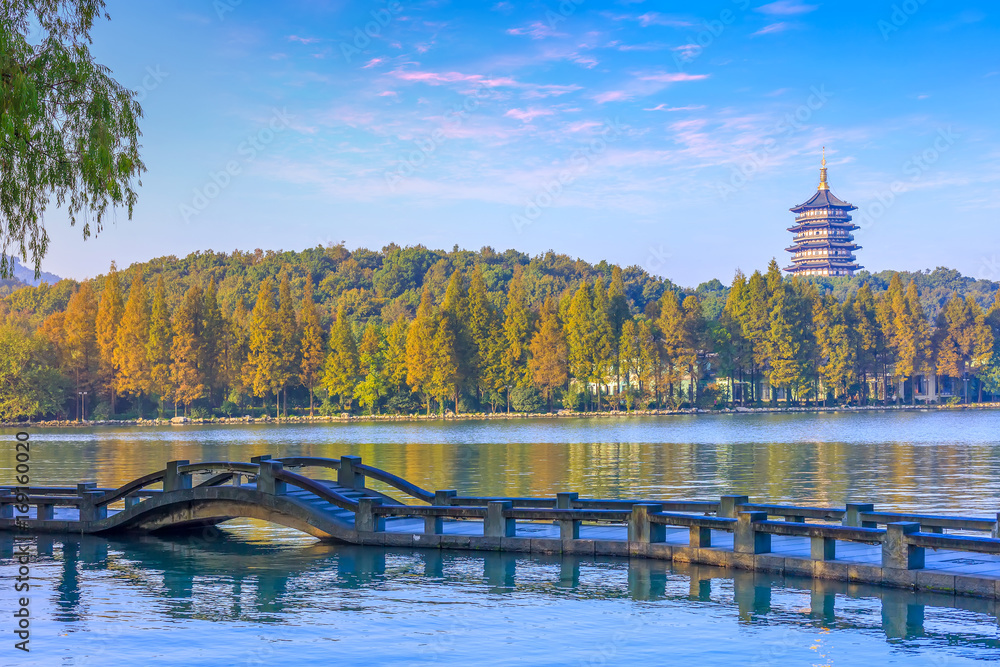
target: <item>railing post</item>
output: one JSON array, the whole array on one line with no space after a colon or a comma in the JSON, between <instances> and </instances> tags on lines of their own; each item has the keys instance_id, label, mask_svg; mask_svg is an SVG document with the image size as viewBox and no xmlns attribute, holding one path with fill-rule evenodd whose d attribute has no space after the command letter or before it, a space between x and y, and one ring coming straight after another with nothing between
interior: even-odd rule
<instances>
[{"instance_id":1,"label":"railing post","mask_svg":"<svg viewBox=\"0 0 1000 667\"><path fill-rule=\"evenodd\" d=\"M190 460L177 460L166 463L166 472L163 481L163 488L164 492L170 492L192 488L192 478L190 473L182 474L178 473L178 467L189 464Z\"/></svg>"},{"instance_id":2,"label":"railing post","mask_svg":"<svg viewBox=\"0 0 1000 667\"><path fill-rule=\"evenodd\" d=\"M581 521L570 519L561 520L556 521L560 532L560 540L564 542L579 539ZM573 504L579 497L578 492L560 492L556 494L556 508L568 510L573 509Z\"/></svg>"},{"instance_id":3,"label":"railing post","mask_svg":"<svg viewBox=\"0 0 1000 667\"><path fill-rule=\"evenodd\" d=\"M454 499L457 495L457 490L436 490L433 504L436 506L451 506L453 497Z\"/></svg>"},{"instance_id":4,"label":"railing post","mask_svg":"<svg viewBox=\"0 0 1000 667\"><path fill-rule=\"evenodd\" d=\"M231 481L233 486L240 486L242 477L241 473L237 472L234 472Z\"/></svg>"},{"instance_id":5,"label":"railing post","mask_svg":"<svg viewBox=\"0 0 1000 667\"><path fill-rule=\"evenodd\" d=\"M100 520L107 517L107 506L105 505L98 507L96 501L104 493L96 491L86 491L81 494L81 503L79 507L80 517L81 522L88 522Z\"/></svg>"},{"instance_id":6,"label":"railing post","mask_svg":"<svg viewBox=\"0 0 1000 667\"><path fill-rule=\"evenodd\" d=\"M54 520L54 505L47 503L42 503L37 505L37 509L36 520Z\"/></svg>"},{"instance_id":7,"label":"railing post","mask_svg":"<svg viewBox=\"0 0 1000 667\"><path fill-rule=\"evenodd\" d=\"M285 482L277 479L274 474L283 470L283 465L281 462L266 460L262 460L259 465L259 473L257 479L257 490L263 494L272 495L284 495L287 491Z\"/></svg>"},{"instance_id":8,"label":"railing post","mask_svg":"<svg viewBox=\"0 0 1000 667\"><path fill-rule=\"evenodd\" d=\"M487 505L487 514L484 523L484 536L489 537L515 537L516 525L515 520L504 516L506 510L512 509L513 505L512 501L489 501Z\"/></svg>"},{"instance_id":9,"label":"railing post","mask_svg":"<svg viewBox=\"0 0 1000 667\"><path fill-rule=\"evenodd\" d=\"M836 539L820 536L810 537L811 559L820 561L835 560L836 556Z\"/></svg>"},{"instance_id":10,"label":"railing post","mask_svg":"<svg viewBox=\"0 0 1000 667\"><path fill-rule=\"evenodd\" d=\"M259 464L263 461L271 460L273 456L269 455L261 455L257 456L251 457L251 463Z\"/></svg>"},{"instance_id":11,"label":"railing post","mask_svg":"<svg viewBox=\"0 0 1000 667\"><path fill-rule=\"evenodd\" d=\"M1000 537L1000 512L998 512L996 516L998 518L994 524L993 528L991 532L991 537L995 539Z\"/></svg>"},{"instance_id":12,"label":"railing post","mask_svg":"<svg viewBox=\"0 0 1000 667\"><path fill-rule=\"evenodd\" d=\"M424 534L439 535L443 534L443 517L439 515L437 516L424 516Z\"/></svg>"},{"instance_id":13,"label":"railing post","mask_svg":"<svg viewBox=\"0 0 1000 667\"><path fill-rule=\"evenodd\" d=\"M749 503L748 496L742 495L725 495L720 498L720 504L717 513L717 517L730 518L737 518L737 506Z\"/></svg>"},{"instance_id":14,"label":"railing post","mask_svg":"<svg viewBox=\"0 0 1000 667\"><path fill-rule=\"evenodd\" d=\"M631 514L628 524L628 542L656 543L665 542L665 526L661 524L654 524L649 521L649 513L661 512L663 508L662 504L641 503L632 505Z\"/></svg>"},{"instance_id":15,"label":"railing post","mask_svg":"<svg viewBox=\"0 0 1000 667\"><path fill-rule=\"evenodd\" d=\"M847 503L845 515L842 520L842 525L856 527L877 527L873 522L862 522L860 516L861 513L874 511L874 503Z\"/></svg>"},{"instance_id":16,"label":"railing post","mask_svg":"<svg viewBox=\"0 0 1000 667\"><path fill-rule=\"evenodd\" d=\"M739 513L734 532L734 549L735 553L752 554L770 553L771 549L771 534L757 531L754 524L767 520L767 513L762 511L747 511Z\"/></svg>"},{"instance_id":17,"label":"railing post","mask_svg":"<svg viewBox=\"0 0 1000 667\"><path fill-rule=\"evenodd\" d=\"M886 568L910 570L923 568L925 564L925 553L924 548L910 545L906 536L912 533L919 532L920 526L919 522L897 522L887 524L885 538L882 544L882 567Z\"/></svg>"},{"instance_id":18,"label":"railing post","mask_svg":"<svg viewBox=\"0 0 1000 667\"><path fill-rule=\"evenodd\" d=\"M355 527L358 532L384 532L385 528L385 520L384 516L376 515L373 510L374 507L382 504L382 500L378 498L373 498L363 497L358 499L358 507L355 517Z\"/></svg>"},{"instance_id":19,"label":"railing post","mask_svg":"<svg viewBox=\"0 0 1000 667\"><path fill-rule=\"evenodd\" d=\"M695 548L707 548L711 547L711 529L707 527L697 526L693 525L689 527L689 546Z\"/></svg>"},{"instance_id":20,"label":"railing post","mask_svg":"<svg viewBox=\"0 0 1000 667\"><path fill-rule=\"evenodd\" d=\"M338 485L348 489L363 490L365 487L365 478L363 473L355 468L356 465L362 463L361 457L355 456L341 456L340 461L340 467L338 471Z\"/></svg>"},{"instance_id":21,"label":"railing post","mask_svg":"<svg viewBox=\"0 0 1000 667\"><path fill-rule=\"evenodd\" d=\"M573 509L573 503L579 498L579 494L575 492L560 492L556 494L556 509Z\"/></svg>"},{"instance_id":22,"label":"railing post","mask_svg":"<svg viewBox=\"0 0 1000 667\"><path fill-rule=\"evenodd\" d=\"M0 501L0 519L14 519L14 495L4 495Z\"/></svg>"},{"instance_id":23,"label":"railing post","mask_svg":"<svg viewBox=\"0 0 1000 667\"><path fill-rule=\"evenodd\" d=\"M142 498L136 494L131 494L126 496L124 500L126 510L140 503Z\"/></svg>"}]
</instances>

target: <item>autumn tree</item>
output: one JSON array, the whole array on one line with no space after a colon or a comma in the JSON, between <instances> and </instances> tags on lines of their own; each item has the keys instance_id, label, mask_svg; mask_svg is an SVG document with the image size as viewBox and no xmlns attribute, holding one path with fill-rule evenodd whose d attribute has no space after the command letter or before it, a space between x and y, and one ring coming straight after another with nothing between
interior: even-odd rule
<instances>
[{"instance_id":1,"label":"autumn tree","mask_svg":"<svg viewBox=\"0 0 1000 667\"><path fill-rule=\"evenodd\" d=\"M429 286L425 285L416 316L407 329L406 350L406 382L413 391L423 395L428 415L430 415L431 403L434 393L433 377L435 360L434 355L434 339L438 332L438 323Z\"/></svg>"},{"instance_id":2,"label":"autumn tree","mask_svg":"<svg viewBox=\"0 0 1000 667\"><path fill-rule=\"evenodd\" d=\"M549 412L552 412L552 391L564 387L568 379L568 348L559 318L557 306L551 296L546 299L541 309L538 329L533 335L530 346L529 366L534 384L543 391Z\"/></svg>"},{"instance_id":3,"label":"autumn tree","mask_svg":"<svg viewBox=\"0 0 1000 667\"><path fill-rule=\"evenodd\" d=\"M74 380L77 396L82 391L92 391L94 377L97 371L99 357L96 333L96 323L98 304L91 286L89 282L83 282L70 299L65 311L63 325L64 329L63 350L64 369ZM77 412L78 419L87 417Z\"/></svg>"},{"instance_id":4,"label":"autumn tree","mask_svg":"<svg viewBox=\"0 0 1000 667\"><path fill-rule=\"evenodd\" d=\"M313 417L314 407L314 391L319 382L321 372L325 359L323 333L314 299L312 282L311 278L307 277L304 290L304 294L299 314L299 325L301 330L299 377L301 384L309 389L309 416Z\"/></svg>"},{"instance_id":5,"label":"autumn tree","mask_svg":"<svg viewBox=\"0 0 1000 667\"><path fill-rule=\"evenodd\" d=\"M287 417L287 391L289 383L298 375L299 363L299 334L294 305L292 298L289 274L287 267L282 270L279 286L278 309L276 314L279 328L279 359L278 371L276 379L282 391L283 405L283 414Z\"/></svg>"},{"instance_id":6,"label":"autumn tree","mask_svg":"<svg viewBox=\"0 0 1000 667\"><path fill-rule=\"evenodd\" d=\"M281 387L280 380L280 365L282 361L280 354L280 328L277 318L274 301L274 285L271 278L267 277L262 281L254 308L249 319L247 347L247 359L243 366L242 376L246 385L254 396L261 398L274 394L276 403L276 417L280 415L278 393Z\"/></svg>"}]
</instances>

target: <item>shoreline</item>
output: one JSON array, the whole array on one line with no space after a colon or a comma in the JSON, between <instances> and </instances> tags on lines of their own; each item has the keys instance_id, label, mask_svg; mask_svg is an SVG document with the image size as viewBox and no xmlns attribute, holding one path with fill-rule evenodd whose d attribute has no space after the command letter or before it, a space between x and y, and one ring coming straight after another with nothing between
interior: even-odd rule
<instances>
[{"instance_id":1,"label":"shoreline","mask_svg":"<svg viewBox=\"0 0 1000 667\"><path fill-rule=\"evenodd\" d=\"M71 420L0 422L0 428L79 428L101 426L143 426L150 427L222 424L292 424L315 423L455 421L605 418L616 419L644 417L699 415L809 413L854 413L858 412L995 410L1000 408L1000 402L947 405L834 406L735 408L711 410L693 408L684 410L647 410L592 412L576 412L564 410L551 413L477 413L417 415L351 415L345 414L325 416L253 417L226 417L196 418L178 417L167 419L93 420L79 422Z\"/></svg>"}]
</instances>

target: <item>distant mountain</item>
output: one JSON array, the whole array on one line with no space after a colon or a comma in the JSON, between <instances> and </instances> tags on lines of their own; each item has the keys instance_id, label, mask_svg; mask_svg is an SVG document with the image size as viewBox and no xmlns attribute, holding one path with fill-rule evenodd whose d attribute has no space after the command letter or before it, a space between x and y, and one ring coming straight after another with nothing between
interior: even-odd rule
<instances>
[{"instance_id":1,"label":"distant mountain","mask_svg":"<svg viewBox=\"0 0 1000 667\"><path fill-rule=\"evenodd\" d=\"M34 270L21 264L19 258L13 257L14 267L13 275L16 279L28 285L37 286L43 282L53 285L60 281L60 277L52 273L42 272L39 279L35 279Z\"/></svg>"}]
</instances>

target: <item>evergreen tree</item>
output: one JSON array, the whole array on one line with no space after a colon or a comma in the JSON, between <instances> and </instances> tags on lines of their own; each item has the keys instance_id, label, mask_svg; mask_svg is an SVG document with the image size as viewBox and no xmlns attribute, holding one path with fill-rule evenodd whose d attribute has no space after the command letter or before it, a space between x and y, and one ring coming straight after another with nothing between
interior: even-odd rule
<instances>
[{"instance_id":1,"label":"evergreen tree","mask_svg":"<svg viewBox=\"0 0 1000 667\"><path fill-rule=\"evenodd\" d=\"M342 410L350 410L355 387L360 378L359 357L358 350L351 323L348 319L345 306L341 304L338 308L336 319L330 331L329 350L324 367L323 386L332 396L337 396Z\"/></svg>"},{"instance_id":2,"label":"evergreen tree","mask_svg":"<svg viewBox=\"0 0 1000 667\"><path fill-rule=\"evenodd\" d=\"M463 387L468 383L472 372L470 371L474 350L471 333L467 325L468 319L468 301L461 273L456 269L450 278L441 309L441 318L450 332L450 338L455 346L444 356L455 360L454 382L451 389L455 414L459 414L459 397Z\"/></svg>"},{"instance_id":3,"label":"evergreen tree","mask_svg":"<svg viewBox=\"0 0 1000 667\"><path fill-rule=\"evenodd\" d=\"M813 311L814 324L816 332L820 360L819 373L825 388L824 399L828 390L833 390L835 398L846 394L849 386L855 379L857 349L849 334L848 327L843 308L831 294L815 301Z\"/></svg>"},{"instance_id":4,"label":"evergreen tree","mask_svg":"<svg viewBox=\"0 0 1000 667\"><path fill-rule=\"evenodd\" d=\"M314 391L320 380L321 371L325 360L323 334L314 298L312 282L311 278L307 276L305 284L303 299L299 314L299 321L301 332L299 377L301 384L309 389L309 414L311 418L314 413Z\"/></svg>"},{"instance_id":5,"label":"evergreen tree","mask_svg":"<svg viewBox=\"0 0 1000 667\"><path fill-rule=\"evenodd\" d=\"M194 284L187 291L180 306L174 313L172 350L171 381L174 388L175 412L177 403L183 404L187 416L191 404L205 394L205 379L202 366L204 339L204 322L203 315L204 297L200 286Z\"/></svg>"},{"instance_id":6,"label":"evergreen tree","mask_svg":"<svg viewBox=\"0 0 1000 667\"><path fill-rule=\"evenodd\" d=\"M593 306L590 285L583 280L573 296L566 320L565 328L568 347L568 364L570 373L576 380L584 385L588 404L590 403L590 383L594 380L595 372L593 360L597 342L593 318Z\"/></svg>"},{"instance_id":7,"label":"evergreen tree","mask_svg":"<svg viewBox=\"0 0 1000 667\"><path fill-rule=\"evenodd\" d=\"M65 311L63 324L64 330L63 349L64 369L74 380L77 396L83 391L91 391L99 360L96 332L96 322L98 307L90 282L84 282L69 300ZM87 417L78 413L76 417L84 419Z\"/></svg>"},{"instance_id":8,"label":"evergreen tree","mask_svg":"<svg viewBox=\"0 0 1000 667\"><path fill-rule=\"evenodd\" d=\"M386 338L386 363L385 367L388 381L392 393L402 396L410 392L407 382L407 367L406 363L407 349L407 336L410 322L401 314L393 323L389 329Z\"/></svg>"},{"instance_id":9,"label":"evergreen tree","mask_svg":"<svg viewBox=\"0 0 1000 667\"><path fill-rule=\"evenodd\" d=\"M445 398L451 394L459 380L459 364L456 337L447 317L437 317L438 328L433 337L431 355L432 369L430 385L428 391L438 400L440 412L443 416L445 404Z\"/></svg>"},{"instance_id":10,"label":"evergreen tree","mask_svg":"<svg viewBox=\"0 0 1000 667\"><path fill-rule=\"evenodd\" d=\"M118 392L133 395L139 416L142 417L142 398L149 392L150 382L149 365L146 353L146 345L149 335L150 304L141 273L137 268L134 273L123 315L117 334L114 363L118 369Z\"/></svg>"},{"instance_id":11,"label":"evergreen tree","mask_svg":"<svg viewBox=\"0 0 1000 667\"><path fill-rule=\"evenodd\" d=\"M368 410L369 414L377 414L379 400L386 395L388 387L388 379L385 372L386 358L386 343L383 328L379 325L370 321L365 327L359 349L360 373L362 379L356 386L354 390L354 397L358 399L360 406Z\"/></svg>"},{"instance_id":12,"label":"evergreen tree","mask_svg":"<svg viewBox=\"0 0 1000 667\"><path fill-rule=\"evenodd\" d=\"M663 294L659 302L660 315L658 321L658 327L661 334L661 361L663 368L662 379L666 386L669 406L674 408L678 403L681 394L679 369L682 364L682 358L684 347L684 312L677 294L672 291L668 291Z\"/></svg>"},{"instance_id":13,"label":"evergreen tree","mask_svg":"<svg viewBox=\"0 0 1000 667\"><path fill-rule=\"evenodd\" d=\"M503 348L500 322L495 309L489 298L481 270L477 268L472 271L467 302L467 328L471 344L470 365L470 381L475 384L480 400L489 394L494 412L499 389L503 384L501 353Z\"/></svg>"},{"instance_id":14,"label":"evergreen tree","mask_svg":"<svg viewBox=\"0 0 1000 667\"><path fill-rule=\"evenodd\" d=\"M203 290L202 319L202 340L200 365L206 388L206 393L212 405L217 406L226 385L224 372L228 327L220 307L216 286L214 280L208 280Z\"/></svg>"},{"instance_id":15,"label":"evergreen tree","mask_svg":"<svg viewBox=\"0 0 1000 667\"><path fill-rule=\"evenodd\" d=\"M100 357L99 370L102 381L108 389L111 414L115 414L115 401L117 390L117 372L116 355L118 329L124 312L124 306L120 282L114 261L112 262L108 275L105 277L103 291L100 299L96 321L96 339Z\"/></svg>"},{"instance_id":16,"label":"evergreen tree","mask_svg":"<svg viewBox=\"0 0 1000 667\"><path fill-rule=\"evenodd\" d=\"M274 303L274 287L272 279L268 277L262 281L255 305L249 320L247 346L247 359L243 366L242 380L253 395L261 399L272 394L275 396L276 417L280 415L280 407L278 403L278 392L281 387L279 369L282 362L280 354L280 329Z\"/></svg>"},{"instance_id":17,"label":"evergreen tree","mask_svg":"<svg viewBox=\"0 0 1000 667\"><path fill-rule=\"evenodd\" d=\"M504 386L507 393L507 410L510 411L510 388L525 386L530 381L527 368L528 349L532 326L523 285L523 273L519 265L515 267L514 274L509 286L506 307L504 311L502 363Z\"/></svg>"},{"instance_id":18,"label":"evergreen tree","mask_svg":"<svg viewBox=\"0 0 1000 667\"><path fill-rule=\"evenodd\" d=\"M299 334L291 292L289 274L287 267L282 270L279 287L279 293L277 317L279 330L279 354L280 358L277 380L283 394L283 414L287 417L287 391L289 383L296 377L300 362L298 357L299 347Z\"/></svg>"},{"instance_id":19,"label":"evergreen tree","mask_svg":"<svg viewBox=\"0 0 1000 667\"><path fill-rule=\"evenodd\" d=\"M609 306L608 293L604 286L603 279L599 277L595 282L593 293L593 306L592 313L595 336L595 347L593 351L593 358L594 376L597 382L597 409L601 410L601 400L602 386L609 384L614 372L614 366L618 346L609 315Z\"/></svg>"},{"instance_id":20,"label":"evergreen tree","mask_svg":"<svg viewBox=\"0 0 1000 667\"><path fill-rule=\"evenodd\" d=\"M614 353L613 365L617 390L621 391L621 370L620 347L617 343L621 337L624 324L631 319L628 299L626 295L622 272L621 268L616 265L612 267L611 280L607 295L607 306L608 320L611 328Z\"/></svg>"},{"instance_id":21,"label":"evergreen tree","mask_svg":"<svg viewBox=\"0 0 1000 667\"><path fill-rule=\"evenodd\" d=\"M170 314L166 300L166 292L162 275L158 276L152 304L149 332L149 338L146 348L147 357L150 368L150 392L158 398L158 418L164 418L164 401L171 400L173 393L173 384L170 370L173 333L170 320Z\"/></svg>"},{"instance_id":22,"label":"evergreen tree","mask_svg":"<svg viewBox=\"0 0 1000 667\"><path fill-rule=\"evenodd\" d=\"M530 346L529 366L534 384L543 391L549 412L552 412L552 391L564 387L568 379L568 348L559 318L556 304L550 295L545 301L541 310L538 330L534 333Z\"/></svg>"}]
</instances>

